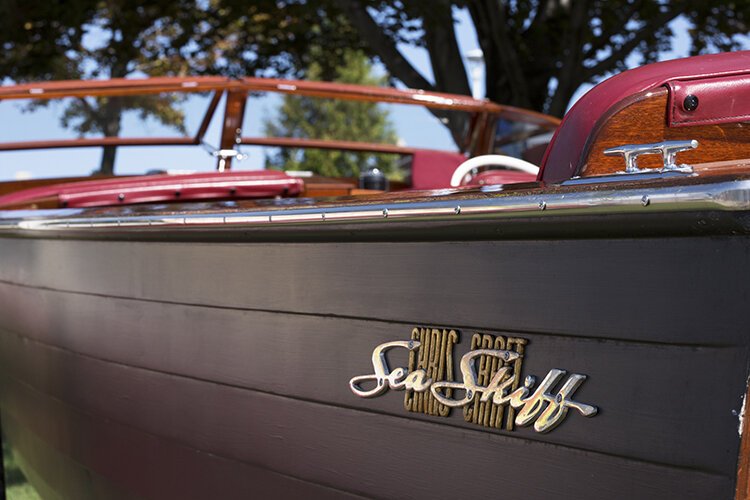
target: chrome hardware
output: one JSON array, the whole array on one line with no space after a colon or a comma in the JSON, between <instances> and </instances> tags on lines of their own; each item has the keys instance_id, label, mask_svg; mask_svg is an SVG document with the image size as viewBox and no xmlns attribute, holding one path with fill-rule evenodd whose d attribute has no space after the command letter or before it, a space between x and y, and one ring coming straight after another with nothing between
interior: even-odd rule
<instances>
[{"instance_id":1,"label":"chrome hardware","mask_svg":"<svg viewBox=\"0 0 750 500\"><path fill-rule=\"evenodd\" d=\"M402 390L428 394L422 398L430 401L429 397L448 408L460 408L479 402L492 404L496 411L512 406L517 412L514 422L517 426L533 425L535 432L544 433L552 430L565 420L570 409L576 410L585 417L594 417L598 412L598 407L572 400L573 394L588 377L583 374L571 373L557 391L552 390L567 376L567 370L551 369L540 383L536 385L536 377L528 376L520 383L520 373L512 370L515 365L506 364L522 357L519 353L503 349L473 349L463 355L460 361L461 381L435 379L436 374L423 368L405 367L390 368L387 352L393 349L400 348L413 352L423 345L419 340L397 340L376 345L371 355L373 373L356 376L349 380L349 388L357 396L363 398L373 398L392 390ZM480 382L477 372L478 365L488 362L499 367L490 380ZM462 392L463 398L456 394Z\"/></svg>"},{"instance_id":2,"label":"chrome hardware","mask_svg":"<svg viewBox=\"0 0 750 500\"><path fill-rule=\"evenodd\" d=\"M241 153L238 149L220 149L212 146L205 141L201 141L200 145L212 156L220 159L218 167L218 171L223 172L225 169L227 159L234 158L239 161L246 159L249 155ZM238 135L235 142L239 145L241 142ZM237 134L240 134L240 129L237 129Z\"/></svg>"},{"instance_id":3,"label":"chrome hardware","mask_svg":"<svg viewBox=\"0 0 750 500\"><path fill-rule=\"evenodd\" d=\"M143 215L136 216L131 213L132 209L120 207L104 212L98 209L10 210L0 210L0 232L21 230L33 232L46 231L125 228L129 231L160 227L178 230L198 225L210 227L224 226L228 228L294 224L319 224L325 212L325 224L343 223L347 224L383 221L385 212L387 221L443 221L456 216L456 198L436 196L428 202L393 203L387 207L380 203L335 207L324 205L310 205L304 201L295 201L281 212L278 205L269 205L269 209L222 212L225 208L220 204L210 206L223 216L217 219L216 213L191 213L178 211L171 214L155 213L144 210ZM603 189L615 179L622 180L629 179L621 175L605 177L607 182L590 191L562 191L545 195L546 210L539 210L539 195L514 195L510 193L499 196L476 198L461 198L461 216L477 218L508 220L524 217L555 217L562 214L581 216L632 213L634 208L641 208L643 203L643 186L632 189ZM660 212L682 212L687 205L696 210L746 212L750 209L750 180L744 179L707 184L649 187L649 207ZM633 176L651 180L666 175L642 173ZM569 185L593 184L597 177L589 177ZM668 177L681 175L675 171Z\"/></svg>"},{"instance_id":4,"label":"chrome hardware","mask_svg":"<svg viewBox=\"0 0 750 500\"><path fill-rule=\"evenodd\" d=\"M634 144L624 145L607 149L603 153L608 156L615 156L619 155L624 157L626 164L626 169L624 173L631 174L651 171L651 169L640 169L637 164L637 157L643 154L661 154L663 158L663 166L660 172L675 171L691 173L693 168L688 165L676 165L676 154L679 152L697 148L699 144L697 140L691 140L689 141L667 141L659 143L647 144Z\"/></svg>"},{"instance_id":5,"label":"chrome hardware","mask_svg":"<svg viewBox=\"0 0 750 500\"><path fill-rule=\"evenodd\" d=\"M213 156L218 157L220 160L219 164L218 171L222 172L225 170L226 160L229 158L234 158L240 161L245 159L249 156L234 149L221 149L213 152Z\"/></svg>"}]
</instances>

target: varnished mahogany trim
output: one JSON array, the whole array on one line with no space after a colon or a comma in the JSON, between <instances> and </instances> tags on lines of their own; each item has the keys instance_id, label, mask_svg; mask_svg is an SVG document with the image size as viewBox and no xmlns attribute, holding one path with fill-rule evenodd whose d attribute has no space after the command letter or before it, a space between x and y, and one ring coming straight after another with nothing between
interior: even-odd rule
<instances>
[{"instance_id":1,"label":"varnished mahogany trim","mask_svg":"<svg viewBox=\"0 0 750 500\"><path fill-rule=\"evenodd\" d=\"M247 99L247 92L243 91L236 91L232 90L227 93L225 110L220 141L220 150L229 150L234 149L234 146L240 142L241 130ZM231 170L232 157L228 157L224 159L217 158L217 169L221 170L222 162L224 166L224 170Z\"/></svg>"},{"instance_id":2,"label":"varnished mahogany trim","mask_svg":"<svg viewBox=\"0 0 750 500\"><path fill-rule=\"evenodd\" d=\"M0 143L0 151L8 151L42 149L74 148L83 147L122 146L176 146L195 145L199 144L192 137L141 137L137 138L119 137L99 137L94 138L57 139L53 140L8 142L6 143Z\"/></svg>"},{"instance_id":3,"label":"varnished mahogany trim","mask_svg":"<svg viewBox=\"0 0 750 500\"><path fill-rule=\"evenodd\" d=\"M408 155L413 155L417 148L407 147L390 144L360 142L352 141L319 139L288 137L241 137L241 144L246 145L280 147L307 148L314 149L328 149L346 151Z\"/></svg>"},{"instance_id":4,"label":"varnished mahogany trim","mask_svg":"<svg viewBox=\"0 0 750 500\"><path fill-rule=\"evenodd\" d=\"M665 87L656 91L646 91L635 94L624 99L614 106L598 119L586 142L577 171L578 175L585 176L608 174L624 170L624 160L619 157L609 157L602 155L605 149L626 144L641 143L646 143L646 141L635 142L631 139L634 132L640 132L631 119L631 114L648 113L656 118L660 115L666 116L666 103L667 91ZM660 98L664 99L664 105L660 108ZM639 166L642 161L645 157L639 159ZM666 126L666 117L662 125ZM657 129L664 128L657 125Z\"/></svg>"},{"instance_id":5,"label":"varnished mahogany trim","mask_svg":"<svg viewBox=\"0 0 750 500\"><path fill-rule=\"evenodd\" d=\"M82 81L61 81L34 83L0 87L0 101L12 99L29 99L44 100L77 97L125 96L173 92L186 93L214 91L196 135L192 137L164 138L83 138L66 140L29 141L0 144L0 150L40 149L70 147L129 146L154 145L189 145L200 144L222 96L226 93L227 103L222 129L220 149L230 149L235 145L244 112L248 92L261 91L324 98L415 105L431 108L470 112L472 116L467 134L476 145L469 150L474 155L490 152L496 120L500 117L535 125L542 131L554 130L559 124L559 119L536 112L476 99L466 96L409 89L354 85L337 83L255 78L231 79L219 77L193 77L183 78L162 77L142 79L121 79ZM227 158L223 163L225 170L231 167L231 158Z\"/></svg>"},{"instance_id":6,"label":"varnished mahogany trim","mask_svg":"<svg viewBox=\"0 0 750 500\"><path fill-rule=\"evenodd\" d=\"M603 151L608 148L630 144L646 144L674 140L698 140L699 148L678 154L678 162L691 165L730 161L737 164L738 159L750 158L750 125L744 122L676 127L668 127L667 120L668 92L665 87L656 91L643 92L623 101L608 114L599 120L584 150L578 172L583 177L611 174L624 171L625 165L623 158L604 156ZM660 169L663 165L661 155L643 155L638 158L639 168Z\"/></svg>"},{"instance_id":7,"label":"varnished mahogany trim","mask_svg":"<svg viewBox=\"0 0 750 500\"><path fill-rule=\"evenodd\" d=\"M207 131L216 109L217 108L223 94L221 91L215 91L212 98L194 139L196 143L200 143L203 139L204 136Z\"/></svg>"},{"instance_id":8,"label":"varnished mahogany trim","mask_svg":"<svg viewBox=\"0 0 750 500\"><path fill-rule=\"evenodd\" d=\"M0 86L0 100L17 99L56 99L69 97L139 95L172 92L188 93L212 91L260 91L304 95L314 97L417 105L429 108L498 113L510 119L533 123L546 128L554 129L561 122L558 118L512 106L500 105L491 101L475 99L469 96L412 89L404 89L325 82L256 78L229 79L222 77L156 77L141 79L75 80L29 83L12 86Z\"/></svg>"}]
</instances>

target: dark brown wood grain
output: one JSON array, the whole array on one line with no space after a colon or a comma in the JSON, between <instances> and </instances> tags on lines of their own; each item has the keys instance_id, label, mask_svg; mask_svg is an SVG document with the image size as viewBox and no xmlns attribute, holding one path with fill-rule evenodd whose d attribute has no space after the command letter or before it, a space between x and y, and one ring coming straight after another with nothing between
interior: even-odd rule
<instances>
[{"instance_id":1,"label":"dark brown wood grain","mask_svg":"<svg viewBox=\"0 0 750 500\"><path fill-rule=\"evenodd\" d=\"M293 315L254 313L162 304L142 304L137 309L127 301L66 297L54 293L33 294L37 303L57 302L66 310L77 311L75 319L67 315L55 334L34 325L26 312L25 321L16 314L6 322L19 330L25 327L28 337L20 337L8 332L0 337L1 361L21 379L47 393L113 419L120 419L183 439L213 435L219 443L218 423L179 421L180 406L170 409L160 398L159 383L145 384L150 370L310 401L405 417L402 393L393 393L374 400L355 398L346 384L352 376L371 371L370 354L375 344L408 338L410 327L340 319L306 318ZM635 343L593 342L531 334L510 333L530 341L525 373L543 376L553 365L594 377L579 391L581 397L606 408L609 419L585 419L574 415L556 432L541 436L528 429L519 429L506 436L577 448L649 462L731 474L737 457L721 445L736 436L736 419L722 408L735 405L736 386L726 385L716 389L712 382L689 371L696 363L710 368L717 378L732 379L739 377L737 363L743 356L739 349L683 346L657 347ZM671 378L678 374L697 391L712 392L715 397L696 412L690 399L662 403L674 388L650 382ZM464 421L457 412L452 418L440 419L417 415L412 418L475 431L486 430ZM160 414L174 422L168 426L146 421L132 411L165 405ZM96 309L111 319L109 334L103 338L96 329ZM96 360L100 358L124 366L120 376L114 376ZM197 391L193 394L195 412L208 415L213 402L207 407ZM467 350L472 329L460 330L459 356ZM244 437L235 437L234 453L243 453ZM714 413L717 426L706 429L703 420ZM560 352L575 354L575 362L561 361ZM632 359L639 359L641 369L627 372ZM661 441L661 448L642 447L643 442ZM683 444L685 434L695 435L689 446ZM609 390L616 379L620 391ZM143 326L136 330L125 326L134 323ZM14 300L3 313L19 304ZM622 396L637 391L640 397ZM632 415L632 407L645 408ZM80 353L82 357L70 357L67 353ZM237 420L229 428L242 426ZM390 357L398 362L398 352Z\"/></svg>"},{"instance_id":2,"label":"dark brown wood grain","mask_svg":"<svg viewBox=\"0 0 750 500\"><path fill-rule=\"evenodd\" d=\"M4 417L10 418L9 433L18 441L24 457L29 456L35 472L43 476L46 484L42 491L54 492L53 498L102 500L124 498L161 499L183 499L310 498L317 499L352 498L357 496L323 485L315 484L269 470L264 464L241 463L200 451L126 425L86 413L11 380L0 381Z\"/></svg>"},{"instance_id":3,"label":"dark brown wood grain","mask_svg":"<svg viewBox=\"0 0 750 500\"><path fill-rule=\"evenodd\" d=\"M464 326L497 330L541 332L584 337L701 344L745 342L742 322L750 318L750 312L741 301L723 300L729 290L742 291L750 271L746 237L684 238L626 238L593 240L436 242L300 243L176 243L25 239L5 238L1 241L0 281L92 294L221 307L367 318L389 321ZM636 306L638 314L624 314Z\"/></svg>"},{"instance_id":4,"label":"dark brown wood grain","mask_svg":"<svg viewBox=\"0 0 750 500\"><path fill-rule=\"evenodd\" d=\"M625 167L624 159L618 156L612 157L603 155L604 149L629 144L646 144L674 140L698 140L700 146L695 150L678 153L678 162L693 165L703 163L750 159L750 124L740 122L714 125L705 125L674 127L667 127L667 106L668 94L666 88L655 91L638 95L624 103L612 114L601 119L595 128L585 150L579 169L580 175L585 176L604 175L624 171ZM638 160L639 167L657 169L663 166L661 155L641 155Z\"/></svg>"},{"instance_id":5,"label":"dark brown wood grain","mask_svg":"<svg viewBox=\"0 0 750 500\"><path fill-rule=\"evenodd\" d=\"M171 390L162 394L165 403L181 408L182 416L176 422L170 412L162 415L116 387L108 389L117 397L130 401L130 415L140 412L145 418L159 418L163 425L213 415L217 425L202 430L224 434L218 443L210 434L195 434L194 442L218 444L222 449L196 447L172 437L153 434L136 422L124 422L91 412L58 395L49 395L6 377L0 384L0 401L14 418L23 417L32 431L73 459L140 496L160 498L200 498L211 486L222 492L221 498L244 498L247 494L247 465L263 468L256 476L259 488L269 491L274 473L301 480L314 493L316 483L366 496L451 498L480 495L485 490L499 491L509 498L545 498L549 492L561 490L572 498L662 498L669 493L685 498L728 498L734 482L731 477L628 460L567 448L539 445L484 432L453 429L429 423L418 424L408 418L390 416L225 387L151 373L148 383L167 384ZM67 387L71 391L107 391L107 385L93 380L84 388ZM224 484L216 483L218 470L195 470L199 464L210 465L212 457L216 468L220 466ZM200 399L213 403L210 409L197 407L191 393L200 394ZM231 447L245 455L240 459L225 456ZM125 369L112 364L109 369L121 372ZM161 388L152 386L149 392L157 393ZM184 389L193 384L198 392Z\"/></svg>"},{"instance_id":6,"label":"dark brown wood grain","mask_svg":"<svg viewBox=\"0 0 750 500\"><path fill-rule=\"evenodd\" d=\"M419 241L286 243L257 241L239 236L227 243L0 238L0 407L52 448L136 496L166 498L204 494L214 481L224 481L245 497L248 474L265 486L278 474L314 491L393 497L461 497L499 491L509 497L634 498L730 498L734 491L740 440L737 432L748 363L746 283L750 268L746 236L468 241ZM527 428L503 432L464 422L459 413L447 419L404 411L402 393L391 392L374 399L358 399L348 390L348 379L371 371L371 349L383 341L405 338L414 325L454 327L462 332L456 355L466 352L471 331L516 335L529 340L523 373L541 376L554 367L589 376L576 395L601 410L593 419L572 413L555 431L542 435ZM150 470L159 464L172 464L165 478Z\"/></svg>"}]
</instances>

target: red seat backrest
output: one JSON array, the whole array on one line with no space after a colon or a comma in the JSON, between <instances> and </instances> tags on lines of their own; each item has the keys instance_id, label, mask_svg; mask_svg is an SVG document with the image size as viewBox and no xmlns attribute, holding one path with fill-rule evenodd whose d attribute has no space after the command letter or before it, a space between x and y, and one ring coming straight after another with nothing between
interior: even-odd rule
<instances>
[{"instance_id":1,"label":"red seat backrest","mask_svg":"<svg viewBox=\"0 0 750 500\"><path fill-rule=\"evenodd\" d=\"M452 175L456 168L467 159L462 153L446 151L428 150L417 150L413 153L412 164L412 188L417 189L434 189L449 188Z\"/></svg>"}]
</instances>

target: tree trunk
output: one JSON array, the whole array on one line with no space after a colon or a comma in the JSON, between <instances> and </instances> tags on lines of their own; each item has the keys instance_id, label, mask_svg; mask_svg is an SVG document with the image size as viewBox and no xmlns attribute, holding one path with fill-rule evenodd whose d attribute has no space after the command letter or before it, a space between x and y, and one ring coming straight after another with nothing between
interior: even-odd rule
<instances>
[{"instance_id":1,"label":"tree trunk","mask_svg":"<svg viewBox=\"0 0 750 500\"><path fill-rule=\"evenodd\" d=\"M116 155L116 146L104 146L102 152L101 160L99 170L94 173L97 175L114 175L114 167Z\"/></svg>"},{"instance_id":2,"label":"tree trunk","mask_svg":"<svg viewBox=\"0 0 750 500\"><path fill-rule=\"evenodd\" d=\"M408 87L422 90L460 93L470 95L470 88L456 42L450 7L438 12L438 18L442 13L445 28L450 34L432 32L436 27L434 23L427 23L425 30L430 31L429 42L433 47L437 45L437 50L449 49L453 55L448 57L430 52L431 62L437 81L435 86L416 70L398 49L397 45L382 29L360 3L352 1L341 2L339 7L348 17L352 24L367 42L372 50L377 55L390 74ZM463 151L466 146L460 138L464 137L467 118L461 114L440 109L431 108L428 110L448 128L459 149ZM441 87L440 84L446 85L451 84L450 88Z\"/></svg>"},{"instance_id":3,"label":"tree trunk","mask_svg":"<svg viewBox=\"0 0 750 500\"><path fill-rule=\"evenodd\" d=\"M122 104L118 98L109 98L102 106L102 118L101 127L104 132L105 137L118 137L121 129L121 118ZM100 175L113 175L117 148L116 146L105 146L104 145L99 170L94 173Z\"/></svg>"}]
</instances>

